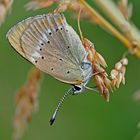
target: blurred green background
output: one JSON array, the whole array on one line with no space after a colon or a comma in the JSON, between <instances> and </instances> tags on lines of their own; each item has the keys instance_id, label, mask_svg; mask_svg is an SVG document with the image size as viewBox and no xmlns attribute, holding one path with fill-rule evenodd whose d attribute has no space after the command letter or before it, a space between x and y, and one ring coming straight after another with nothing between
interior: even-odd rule
<instances>
[{"instance_id":1,"label":"blurred green background","mask_svg":"<svg viewBox=\"0 0 140 140\"><path fill-rule=\"evenodd\" d=\"M138 103L133 100L133 96L134 92L140 89L140 60L134 56L129 56L129 64L127 68L126 79L126 85L121 87L113 93L111 93L110 102L106 103L103 98L94 93L89 91L85 91L86 94L81 94L77 96L72 96L68 98L63 105L55 123L52 127L49 124L49 120L62 95L69 89L69 85L62 83L45 74L41 86L39 97L39 112L33 115L33 119L22 139L23 140L85 140L85 139L92 140L140 140L139 130L137 127L137 125L140 120L140 102ZM13 50L8 43L5 36L9 28L18 22L30 16L40 14L47 13L53 9L50 8L33 12L32 11L26 12L24 6L27 2L27 0L23 1L19 0L15 0L13 6L11 15L8 16L5 22L0 29L0 99L0 140L10 140L12 136L12 121L14 114L15 108L14 103L14 99L16 91L25 83L27 74L32 65L24 59ZM81 26L84 36L85 36L95 43L97 50L103 55L106 60L108 64L107 72L108 72L113 68L115 63L120 59L122 55L126 50L123 44L115 38L101 29L97 26L87 21L82 21ZM140 28L140 0L130 0L134 5L132 21ZM65 13L69 23L77 30L77 20L72 20L70 12ZM92 86L92 79L89 84ZM90 3L91 1L87 1Z\"/></svg>"}]
</instances>

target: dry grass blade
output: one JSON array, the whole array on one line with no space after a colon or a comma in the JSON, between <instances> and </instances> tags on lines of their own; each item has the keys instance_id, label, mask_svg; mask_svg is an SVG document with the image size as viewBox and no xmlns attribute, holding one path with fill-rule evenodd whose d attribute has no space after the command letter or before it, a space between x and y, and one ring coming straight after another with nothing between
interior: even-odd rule
<instances>
[{"instance_id":1,"label":"dry grass blade","mask_svg":"<svg viewBox=\"0 0 140 140\"><path fill-rule=\"evenodd\" d=\"M118 8L118 6L114 1L110 0L102 1L104 0L95 0L94 2L98 5L107 16L107 17L111 19L112 21L124 35L124 36L128 40L122 41L129 49L129 50L137 48L135 52L135 53L139 58L140 56L140 32L138 28L134 25L132 21L131 22L127 19L131 16L132 12L132 5L128 5L128 4L127 0L121 0L121 9L122 9L120 12L120 5ZM126 41L130 42L126 44Z\"/></svg>"},{"instance_id":2,"label":"dry grass blade","mask_svg":"<svg viewBox=\"0 0 140 140\"><path fill-rule=\"evenodd\" d=\"M16 110L14 120L14 132L13 139L15 140L19 140L21 137L23 133L27 127L28 123L30 122L32 117L32 113L36 111L38 106L38 90L41 77L41 73L38 69L34 68L30 70L28 78L26 84L17 92L16 99Z\"/></svg>"}]
</instances>

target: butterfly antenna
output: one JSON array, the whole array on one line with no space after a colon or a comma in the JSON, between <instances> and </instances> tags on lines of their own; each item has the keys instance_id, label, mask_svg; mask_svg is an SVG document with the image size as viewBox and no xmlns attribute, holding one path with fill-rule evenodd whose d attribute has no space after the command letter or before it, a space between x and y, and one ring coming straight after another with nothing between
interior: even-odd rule
<instances>
[{"instance_id":1,"label":"butterfly antenna","mask_svg":"<svg viewBox=\"0 0 140 140\"><path fill-rule=\"evenodd\" d=\"M78 24L78 28L81 40L83 41L83 36L80 25L80 21L81 11L82 11L81 6L78 14L78 21L77 19Z\"/></svg>"},{"instance_id":2,"label":"butterfly antenna","mask_svg":"<svg viewBox=\"0 0 140 140\"><path fill-rule=\"evenodd\" d=\"M53 115L50 120L50 124L51 126L54 122L56 118L57 114L63 103L68 94L70 93L73 88L72 86L63 96L59 102L56 109L55 110Z\"/></svg>"}]
</instances>

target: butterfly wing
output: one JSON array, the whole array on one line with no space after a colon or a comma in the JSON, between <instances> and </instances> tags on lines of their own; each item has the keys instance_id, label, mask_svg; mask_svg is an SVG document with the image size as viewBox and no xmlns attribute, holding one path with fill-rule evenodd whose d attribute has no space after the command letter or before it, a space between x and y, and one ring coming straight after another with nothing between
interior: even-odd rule
<instances>
[{"instance_id":1,"label":"butterfly wing","mask_svg":"<svg viewBox=\"0 0 140 140\"><path fill-rule=\"evenodd\" d=\"M60 37L61 35L64 41L68 43L70 47L69 48L71 54L72 54L71 58L72 56L78 64L81 64L85 58L86 57L86 53L81 41L78 35L70 25L68 25L63 15L59 16L61 15L55 14L57 15L52 16L52 19L50 20L54 20L54 22L56 25L60 30L59 35L60 33ZM63 20L64 22L65 20L64 24L61 24Z\"/></svg>"},{"instance_id":2,"label":"butterfly wing","mask_svg":"<svg viewBox=\"0 0 140 140\"><path fill-rule=\"evenodd\" d=\"M80 63L84 60L83 59L86 55L86 53L78 36L75 32L67 23L63 15L61 14L47 14L49 15L45 15L34 17L33 19L28 26L26 26L24 30L21 31L19 36L14 38L12 37L19 32L16 31L20 28L16 26L16 30L15 29L11 29L8 36L9 42L13 45L11 46L17 45L16 42L20 46L21 50L17 50L17 47L14 47L18 52L31 62L38 68L42 71L47 73L51 75L57 79L61 80L61 81L73 84L79 84L82 82L83 78L82 71L80 67ZM26 24L22 22L21 24L25 25ZM23 25L16 25L22 27Z\"/></svg>"},{"instance_id":3,"label":"butterfly wing","mask_svg":"<svg viewBox=\"0 0 140 140\"><path fill-rule=\"evenodd\" d=\"M31 17L24 20L20 22L9 30L6 36L7 36L8 39L13 48L20 54L24 57L25 57L25 55L20 43L21 43L20 40L21 37L25 29L32 23L35 18L38 18L38 16L34 17Z\"/></svg>"}]
</instances>

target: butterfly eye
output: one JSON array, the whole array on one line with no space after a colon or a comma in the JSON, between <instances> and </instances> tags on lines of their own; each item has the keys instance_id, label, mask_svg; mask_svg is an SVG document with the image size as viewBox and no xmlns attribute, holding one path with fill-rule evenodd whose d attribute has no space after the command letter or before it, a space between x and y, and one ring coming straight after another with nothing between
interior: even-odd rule
<instances>
[{"instance_id":1,"label":"butterfly eye","mask_svg":"<svg viewBox=\"0 0 140 140\"><path fill-rule=\"evenodd\" d=\"M76 93L81 93L83 91L83 87L80 85L73 85L73 91L74 91L73 95L76 95Z\"/></svg>"},{"instance_id":2,"label":"butterfly eye","mask_svg":"<svg viewBox=\"0 0 140 140\"><path fill-rule=\"evenodd\" d=\"M74 85L74 89L77 91L80 91L81 89L81 87L76 85Z\"/></svg>"}]
</instances>

